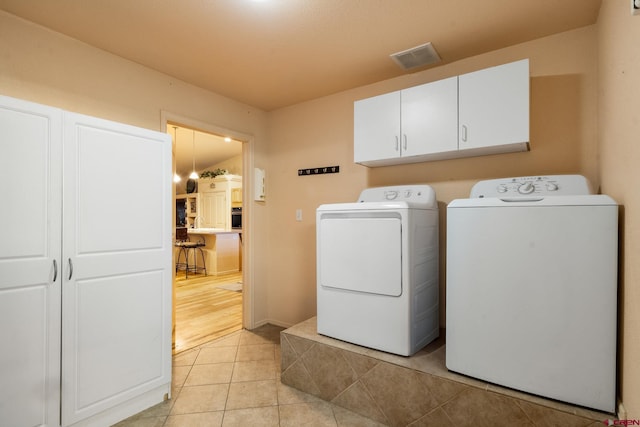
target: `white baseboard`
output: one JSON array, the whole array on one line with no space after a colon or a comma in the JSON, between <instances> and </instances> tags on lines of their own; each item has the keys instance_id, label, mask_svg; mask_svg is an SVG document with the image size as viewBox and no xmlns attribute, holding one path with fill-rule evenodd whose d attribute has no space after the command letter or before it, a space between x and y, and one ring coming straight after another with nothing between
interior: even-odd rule
<instances>
[{"instance_id":1,"label":"white baseboard","mask_svg":"<svg viewBox=\"0 0 640 427\"><path fill-rule=\"evenodd\" d=\"M166 400L171 394L171 384L169 383L158 387L123 403L85 419L68 426L70 427L107 427L125 419Z\"/></svg>"},{"instance_id":2,"label":"white baseboard","mask_svg":"<svg viewBox=\"0 0 640 427\"><path fill-rule=\"evenodd\" d=\"M618 398L617 407L617 418L620 420L626 420L627 418L627 414L626 410L623 405L622 401L619 399Z\"/></svg>"}]
</instances>

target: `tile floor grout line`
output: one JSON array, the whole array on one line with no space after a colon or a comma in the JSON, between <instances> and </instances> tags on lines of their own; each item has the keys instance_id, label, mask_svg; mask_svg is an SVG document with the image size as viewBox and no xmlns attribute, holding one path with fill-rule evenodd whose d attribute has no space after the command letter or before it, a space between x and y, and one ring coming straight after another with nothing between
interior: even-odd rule
<instances>
[{"instance_id":1,"label":"tile floor grout line","mask_svg":"<svg viewBox=\"0 0 640 427\"><path fill-rule=\"evenodd\" d=\"M234 425L240 420L246 424L251 417L258 417L259 421L265 422L270 418L275 426L286 426L306 412L300 412L303 408L310 408L312 417L319 416L331 425L344 426L339 420L345 416L341 410L349 411L330 402L324 402L327 406L319 406L318 398L308 394L314 401L309 401L306 396L291 395L286 403L289 386L282 384L279 375L280 364L277 359L281 352L279 334L275 335L271 329L256 332L243 330L234 333L235 337L219 346L214 345L230 336L220 338L192 349L193 353L182 356L173 354L174 361L178 357L178 365L172 364L172 370L179 368L179 378L184 378L180 385L176 383L173 389L171 407L161 407L138 418L134 418L118 427L132 427L140 424L140 418L154 418L144 421L145 425L154 425L160 427L191 425L192 422L204 422L209 419L217 421L208 425L217 426ZM230 360L232 351L224 349L230 347L234 349L231 373L226 383L227 389L222 410L207 410L207 407L191 407L187 413L172 413L178 400L182 399L180 411L192 400L183 394L187 380L194 372L196 365L201 366L213 365L217 363L198 363L198 360L205 361L220 359ZM271 397L273 404L264 404L265 400L249 399L247 407L230 409L235 399L231 394L231 386L234 385L233 376L239 368L237 364L242 362L239 358L247 358L246 362L264 363L274 370L273 376L268 379L252 379L250 374L245 380L237 382L249 384L268 381L274 385L275 399ZM257 349L262 345L270 345L268 351L247 351L247 349ZM205 387L209 384L200 384L192 387ZM269 418L265 418L264 411L268 411ZM322 408L331 409L331 419L327 410ZM216 354L220 350L225 354ZM250 386L247 390L254 389Z\"/></svg>"},{"instance_id":2,"label":"tile floor grout line","mask_svg":"<svg viewBox=\"0 0 640 427\"><path fill-rule=\"evenodd\" d=\"M242 338L242 334L245 332L243 328L238 335L238 343L234 346L235 348L234 360L231 374L229 378L229 381L227 389L227 394L221 420L221 426L224 426L225 417L227 416L227 406L229 401L229 397L231 389L231 385L233 381L233 375L235 371L239 351L240 343Z\"/></svg>"}]
</instances>

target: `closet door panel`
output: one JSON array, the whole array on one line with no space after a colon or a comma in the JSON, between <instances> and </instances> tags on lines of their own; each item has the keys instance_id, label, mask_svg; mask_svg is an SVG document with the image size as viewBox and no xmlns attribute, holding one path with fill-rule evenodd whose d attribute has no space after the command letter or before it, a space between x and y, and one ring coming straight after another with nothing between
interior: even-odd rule
<instances>
[{"instance_id":1,"label":"closet door panel","mask_svg":"<svg viewBox=\"0 0 640 427\"><path fill-rule=\"evenodd\" d=\"M83 408L118 395L124 390L132 390L162 377L162 359L158 357L163 351L161 335L156 332L158 325L162 325L162 296L157 287L162 278L158 271L76 281L73 291L77 301L76 323L74 327L75 338L79 344L77 348L83 354L78 358L76 367L78 392L76 403L79 408Z\"/></svg>"},{"instance_id":2,"label":"closet door panel","mask_svg":"<svg viewBox=\"0 0 640 427\"><path fill-rule=\"evenodd\" d=\"M118 130L90 127L83 125L77 127L77 164L76 185L77 191L76 210L77 253L83 254L161 249L163 235L157 231L162 229L163 213L162 183L165 178L161 166L163 162L163 146L140 135L122 134Z\"/></svg>"},{"instance_id":3,"label":"closet door panel","mask_svg":"<svg viewBox=\"0 0 640 427\"><path fill-rule=\"evenodd\" d=\"M63 249L64 270L63 297L63 423L70 424L122 403L170 381L171 355L171 259L172 247L171 224L171 143L168 135L74 114L66 114L65 118L64 173L65 194L63 211L65 230Z\"/></svg>"},{"instance_id":4,"label":"closet door panel","mask_svg":"<svg viewBox=\"0 0 640 427\"><path fill-rule=\"evenodd\" d=\"M17 426L58 425L60 417L59 404L60 372L60 277L59 266L61 250L60 240L61 228L61 114L60 110L6 97L0 96L0 197L1 202L0 221L3 226L0 244L0 364L0 424Z\"/></svg>"}]
</instances>

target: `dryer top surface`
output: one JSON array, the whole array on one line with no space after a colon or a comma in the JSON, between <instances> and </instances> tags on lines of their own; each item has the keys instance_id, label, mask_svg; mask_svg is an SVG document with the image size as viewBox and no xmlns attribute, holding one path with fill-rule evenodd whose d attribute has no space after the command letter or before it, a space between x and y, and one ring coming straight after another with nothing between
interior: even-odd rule
<instances>
[{"instance_id":1,"label":"dryer top surface","mask_svg":"<svg viewBox=\"0 0 640 427\"><path fill-rule=\"evenodd\" d=\"M368 188L362 191L357 203L378 203L382 202L389 203L401 202L406 203L406 207L421 209L437 209L437 204L435 192L429 185L406 185L402 186L392 186Z\"/></svg>"},{"instance_id":2,"label":"dryer top surface","mask_svg":"<svg viewBox=\"0 0 640 427\"><path fill-rule=\"evenodd\" d=\"M406 185L402 186L393 186L369 188L362 191L357 202L353 202L332 204L325 204L318 207L318 211L349 211L354 210L358 211L373 210L404 210L409 209L438 210L437 202L434 190L429 185Z\"/></svg>"}]
</instances>

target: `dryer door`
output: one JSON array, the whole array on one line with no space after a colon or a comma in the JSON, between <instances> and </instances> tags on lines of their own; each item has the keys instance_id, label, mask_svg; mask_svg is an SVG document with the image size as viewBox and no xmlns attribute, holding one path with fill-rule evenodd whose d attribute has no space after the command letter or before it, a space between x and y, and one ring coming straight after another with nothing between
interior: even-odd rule
<instances>
[{"instance_id":1,"label":"dryer door","mask_svg":"<svg viewBox=\"0 0 640 427\"><path fill-rule=\"evenodd\" d=\"M400 214L396 212L385 212L381 213L363 212L327 213L319 214L317 234L318 264L318 277L320 286L358 292L400 297L402 293L402 223Z\"/></svg>"}]
</instances>

